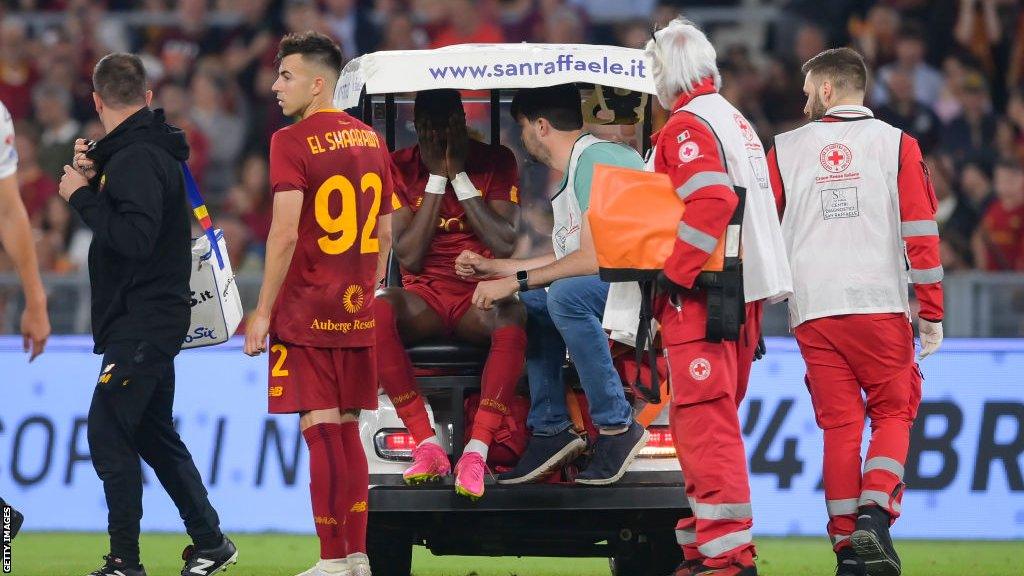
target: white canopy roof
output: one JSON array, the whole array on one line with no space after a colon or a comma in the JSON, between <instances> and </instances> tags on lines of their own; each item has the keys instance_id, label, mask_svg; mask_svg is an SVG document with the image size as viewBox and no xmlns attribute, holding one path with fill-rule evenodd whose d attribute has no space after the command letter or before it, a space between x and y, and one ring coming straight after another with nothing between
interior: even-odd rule
<instances>
[{"instance_id":1,"label":"white canopy roof","mask_svg":"<svg viewBox=\"0 0 1024 576\"><path fill-rule=\"evenodd\" d=\"M349 62L343 70L335 92L334 103L339 109L358 106L361 90L365 87L368 94L400 93L442 88L467 89L531 88L578 82L627 89L651 94L655 93L651 63L642 50L621 47L578 44L465 44L430 50L384 51L364 55Z\"/></svg>"}]
</instances>

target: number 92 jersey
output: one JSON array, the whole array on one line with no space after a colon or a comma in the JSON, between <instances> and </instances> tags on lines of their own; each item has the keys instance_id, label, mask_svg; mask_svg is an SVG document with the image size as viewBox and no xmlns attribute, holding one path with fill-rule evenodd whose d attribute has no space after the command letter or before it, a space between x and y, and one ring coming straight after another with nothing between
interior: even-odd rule
<instances>
[{"instance_id":1,"label":"number 92 jersey","mask_svg":"<svg viewBox=\"0 0 1024 576\"><path fill-rule=\"evenodd\" d=\"M325 348L373 347L375 323L373 313L374 284L379 249L378 216L392 212L394 187L389 153L383 140L375 131L342 110L322 110L273 134L270 149L270 181L274 193L297 190L304 194L295 251L283 285L275 303L271 319L271 335L281 341L297 345Z\"/></svg>"}]
</instances>

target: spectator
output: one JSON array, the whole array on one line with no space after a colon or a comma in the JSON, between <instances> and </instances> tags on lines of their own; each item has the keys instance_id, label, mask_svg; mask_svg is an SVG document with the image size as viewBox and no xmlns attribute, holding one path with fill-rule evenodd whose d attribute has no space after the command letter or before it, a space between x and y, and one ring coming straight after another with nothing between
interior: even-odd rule
<instances>
[{"instance_id":1,"label":"spectator","mask_svg":"<svg viewBox=\"0 0 1024 576\"><path fill-rule=\"evenodd\" d=\"M87 268L89 247L93 233L86 227L77 226L67 203L55 194L46 202L41 223L42 236L39 243L39 261L42 270L60 274L73 273Z\"/></svg>"},{"instance_id":2,"label":"spectator","mask_svg":"<svg viewBox=\"0 0 1024 576\"><path fill-rule=\"evenodd\" d=\"M107 3L102 1L88 0L73 0L74 4L78 7L79 19L82 25L84 36L81 43L87 47L91 57L96 60L107 53L126 51L130 50L130 35L124 21L116 18L110 18L107 9Z\"/></svg>"},{"instance_id":3,"label":"spectator","mask_svg":"<svg viewBox=\"0 0 1024 576\"><path fill-rule=\"evenodd\" d=\"M959 0L960 9L954 29L954 38L959 45L968 50L981 62L984 69L990 73L994 72L995 60L993 53L994 48L1002 39L1002 26L996 0Z\"/></svg>"},{"instance_id":4,"label":"spectator","mask_svg":"<svg viewBox=\"0 0 1024 576\"><path fill-rule=\"evenodd\" d=\"M435 38L447 27L450 11L448 5L448 0L410 0L411 7L414 21L420 25L431 39Z\"/></svg>"},{"instance_id":5,"label":"spectator","mask_svg":"<svg viewBox=\"0 0 1024 576\"><path fill-rule=\"evenodd\" d=\"M225 192L232 183L236 164L245 145L246 125L244 115L229 108L228 100L229 81L213 72L196 73L190 85L193 103L191 118L194 123L205 134L214 136L210 139L209 159L204 180L206 189L215 197Z\"/></svg>"},{"instance_id":6,"label":"spectator","mask_svg":"<svg viewBox=\"0 0 1024 576\"><path fill-rule=\"evenodd\" d=\"M795 68L798 70L804 63L827 48L827 38L823 29L813 24L808 23L804 23L797 31L794 43Z\"/></svg>"},{"instance_id":7,"label":"spectator","mask_svg":"<svg viewBox=\"0 0 1024 576\"><path fill-rule=\"evenodd\" d=\"M177 19L177 27L161 28L156 36L149 41L150 52L158 56L163 66L166 78L178 81L187 80L195 64L201 55L216 53L221 39L222 31L211 28L207 23L208 19L207 0L178 0Z\"/></svg>"},{"instance_id":8,"label":"spectator","mask_svg":"<svg viewBox=\"0 0 1024 576\"><path fill-rule=\"evenodd\" d=\"M447 0L447 24L433 40L430 47L437 48L451 45L471 43L501 43L505 41L501 28L491 21L487 10L489 3L483 2L476 3L471 0Z\"/></svg>"},{"instance_id":9,"label":"spectator","mask_svg":"<svg viewBox=\"0 0 1024 576\"><path fill-rule=\"evenodd\" d=\"M1012 147L1012 155L1018 158L1019 161L1024 162L1024 93L1019 89L1011 92L1008 102L1006 113L1006 117L1009 124L1012 135L1013 142Z\"/></svg>"},{"instance_id":10,"label":"spectator","mask_svg":"<svg viewBox=\"0 0 1024 576\"><path fill-rule=\"evenodd\" d=\"M199 187L204 188L206 170L209 163L210 145L209 138L197 124L193 121L191 116L192 106L191 97L185 86L175 83L166 83L159 91L155 101L164 110L167 123L176 126L184 131L190 150L188 164Z\"/></svg>"},{"instance_id":11,"label":"spectator","mask_svg":"<svg viewBox=\"0 0 1024 576\"><path fill-rule=\"evenodd\" d=\"M260 270L262 264L254 258L250 258L251 232L245 224L232 214L228 214L218 219L217 226L223 231L228 250L228 258L233 264L233 272L237 273L243 270Z\"/></svg>"},{"instance_id":12,"label":"spectator","mask_svg":"<svg viewBox=\"0 0 1024 576\"><path fill-rule=\"evenodd\" d=\"M272 211L272 200L270 192L267 161L263 154L246 156L241 168L238 183L229 190L227 197L226 212L234 216L243 223L247 230L247 237L255 243L253 247L261 258L263 254L263 248L269 234Z\"/></svg>"},{"instance_id":13,"label":"spectator","mask_svg":"<svg viewBox=\"0 0 1024 576\"><path fill-rule=\"evenodd\" d=\"M399 13L392 16L384 23L383 36L380 50L403 50L422 49L428 47L429 39L424 31L415 25L411 16L407 13Z\"/></svg>"},{"instance_id":14,"label":"spectator","mask_svg":"<svg viewBox=\"0 0 1024 576\"><path fill-rule=\"evenodd\" d=\"M524 42L532 39L534 31L542 17L537 6L536 0L499 0L503 34L507 42Z\"/></svg>"},{"instance_id":15,"label":"spectator","mask_svg":"<svg viewBox=\"0 0 1024 576\"><path fill-rule=\"evenodd\" d=\"M227 71L236 78L240 88L247 94L251 94L260 89L256 84L259 67L263 62L272 60L277 43L277 38L267 17L267 12L269 0L246 0L238 4L238 10L242 20L241 24L232 29L222 47L224 62Z\"/></svg>"},{"instance_id":16,"label":"spectator","mask_svg":"<svg viewBox=\"0 0 1024 576\"><path fill-rule=\"evenodd\" d=\"M976 266L982 270L993 271L1024 271L1024 167L1014 160L1004 159L997 163L994 174L994 183L996 198L988 208L974 237L973 244Z\"/></svg>"},{"instance_id":17,"label":"spectator","mask_svg":"<svg viewBox=\"0 0 1024 576\"><path fill-rule=\"evenodd\" d=\"M945 227L956 208L958 203L958 198L954 192L949 173L941 161L936 156L925 155L926 172L928 176L935 194L937 202L936 214L935 218L940 230Z\"/></svg>"},{"instance_id":18,"label":"spectator","mask_svg":"<svg viewBox=\"0 0 1024 576\"><path fill-rule=\"evenodd\" d=\"M371 19L379 26L383 25L387 20L400 14L408 14L408 0L372 0L373 8L371 14Z\"/></svg>"},{"instance_id":19,"label":"spectator","mask_svg":"<svg viewBox=\"0 0 1024 576\"><path fill-rule=\"evenodd\" d=\"M1008 36L1013 39L1008 59L1007 72L1007 86L1018 89L1024 85L1024 9L1017 14L1013 25L1013 29Z\"/></svg>"},{"instance_id":20,"label":"spectator","mask_svg":"<svg viewBox=\"0 0 1024 576\"><path fill-rule=\"evenodd\" d=\"M93 61L85 59L85 51L75 43L64 29L50 29L41 36L41 48L36 57L37 68L40 72L39 84L48 84L61 87L69 93L72 99L71 116L77 119L90 118L95 115L94 104L92 96L91 69Z\"/></svg>"},{"instance_id":21,"label":"spectator","mask_svg":"<svg viewBox=\"0 0 1024 576\"><path fill-rule=\"evenodd\" d=\"M311 30L327 34L331 33L322 18L318 7L314 0L288 0L285 5L284 14L284 20L286 31L290 33L297 33ZM271 51L276 55L277 46L271 46Z\"/></svg>"},{"instance_id":22,"label":"spectator","mask_svg":"<svg viewBox=\"0 0 1024 576\"><path fill-rule=\"evenodd\" d=\"M870 9L864 22L857 25L854 34L855 38L854 47L863 55L868 66L869 70L876 70L894 60L896 51L896 41L901 24L901 16L894 7L879 2Z\"/></svg>"},{"instance_id":23,"label":"spectator","mask_svg":"<svg viewBox=\"0 0 1024 576\"><path fill-rule=\"evenodd\" d=\"M962 113L945 128L941 140L943 150L950 154L954 161L959 162L970 156L982 154L991 157L995 153L991 146L995 139L996 119L990 110L989 92L984 78L978 72L971 72L966 75L960 88L961 92L960 102L962 107Z\"/></svg>"},{"instance_id":24,"label":"spectator","mask_svg":"<svg viewBox=\"0 0 1024 576\"><path fill-rule=\"evenodd\" d=\"M1011 121L1006 116L997 116L996 125L995 138L993 147L998 153L998 158L1003 158L1020 160L1020 151L1018 147L1017 135Z\"/></svg>"},{"instance_id":25,"label":"spectator","mask_svg":"<svg viewBox=\"0 0 1024 576\"><path fill-rule=\"evenodd\" d=\"M941 161L934 156L927 156L925 160L929 175L937 200L936 220L940 231L940 254L944 268L948 271L969 268L972 260L970 240L977 217L973 217L973 223L964 219L966 202L959 199L953 188L949 173ZM969 213L974 215L973 209Z\"/></svg>"},{"instance_id":26,"label":"spectator","mask_svg":"<svg viewBox=\"0 0 1024 576\"><path fill-rule=\"evenodd\" d=\"M969 61L969 56L962 53L948 55L943 61L942 66L944 81L944 85L933 108L936 113L944 124L948 124L958 117L962 111L961 101L962 97L962 88L966 76L974 69Z\"/></svg>"},{"instance_id":27,"label":"spectator","mask_svg":"<svg viewBox=\"0 0 1024 576\"><path fill-rule=\"evenodd\" d=\"M47 201L57 193L57 181L43 170L38 163L36 139L38 135L29 125L19 124L15 132L15 143L18 156L18 168L17 177L19 190L31 223L34 227L38 227L42 220L43 211Z\"/></svg>"},{"instance_id":28,"label":"spectator","mask_svg":"<svg viewBox=\"0 0 1024 576\"><path fill-rule=\"evenodd\" d=\"M616 40L617 45L629 48L643 49L650 38L650 27L648 23L644 21L634 21L618 26L615 32Z\"/></svg>"},{"instance_id":29,"label":"spectator","mask_svg":"<svg viewBox=\"0 0 1024 576\"><path fill-rule=\"evenodd\" d=\"M905 68L899 67L890 70L888 77L888 103L877 108L876 117L908 133L917 139L924 155L930 154L940 142L942 125L937 115L926 105L915 97L917 93L915 75Z\"/></svg>"},{"instance_id":30,"label":"spectator","mask_svg":"<svg viewBox=\"0 0 1024 576\"><path fill-rule=\"evenodd\" d=\"M769 58L767 65L767 71L761 100L772 103L764 111L767 118L775 127L775 132L782 132L795 127L804 121L804 115L803 111L806 99L801 92L794 87L803 85L803 79L799 69L801 63L795 66L791 63L778 58Z\"/></svg>"},{"instance_id":31,"label":"spectator","mask_svg":"<svg viewBox=\"0 0 1024 576\"><path fill-rule=\"evenodd\" d=\"M358 7L357 0L325 0L326 10L324 19L330 35L338 42L346 59L354 58L365 53L374 51L381 40L381 35L376 23L372 21L366 13Z\"/></svg>"},{"instance_id":32,"label":"spectator","mask_svg":"<svg viewBox=\"0 0 1024 576\"><path fill-rule=\"evenodd\" d=\"M578 12L566 6L562 6L550 13L543 22L541 41L546 43L567 44L577 44L586 42L584 22Z\"/></svg>"},{"instance_id":33,"label":"spectator","mask_svg":"<svg viewBox=\"0 0 1024 576\"><path fill-rule=\"evenodd\" d=\"M30 46L28 42L25 24L18 18L5 17L0 25L0 102L3 102L14 120L29 118L32 105L32 89L39 77L30 58Z\"/></svg>"},{"instance_id":34,"label":"spectator","mask_svg":"<svg viewBox=\"0 0 1024 576\"><path fill-rule=\"evenodd\" d=\"M872 103L877 106L886 105L890 99L890 76L898 70L911 75L914 99L930 107L937 101L945 81L941 73L925 61L927 45L925 36L917 25L908 25L903 28L896 44L896 61L881 68L878 73L871 96Z\"/></svg>"},{"instance_id":35,"label":"spectator","mask_svg":"<svg viewBox=\"0 0 1024 576\"><path fill-rule=\"evenodd\" d=\"M576 17L575 22L571 20L567 21L568 25L575 27L577 23L585 36L588 22L585 11L580 8L581 2L569 2L565 0L498 0L504 38L506 42L538 41L549 35L559 35L559 33L548 28L554 20L566 18L561 13L567 11L572 12ZM649 38L649 30L645 25L645 37ZM570 30L567 34L576 34L576 30Z\"/></svg>"},{"instance_id":36,"label":"spectator","mask_svg":"<svg viewBox=\"0 0 1024 576\"><path fill-rule=\"evenodd\" d=\"M742 113L753 124L763 141L768 141L772 134L771 123L766 116L762 102L762 80L756 69L744 55L734 52L732 56L720 64L719 69L722 79L720 93Z\"/></svg>"},{"instance_id":37,"label":"spectator","mask_svg":"<svg viewBox=\"0 0 1024 576\"><path fill-rule=\"evenodd\" d=\"M956 203L949 217L942 225L941 239L948 241L970 265L974 265L974 250L971 244L982 218L994 198L991 176L984 161L980 159L971 159L965 163L959 172L959 189L956 195Z\"/></svg>"},{"instance_id":38,"label":"spectator","mask_svg":"<svg viewBox=\"0 0 1024 576\"><path fill-rule=\"evenodd\" d=\"M35 117L42 127L38 157L39 165L48 176L57 179L63 174L63 166L67 164L73 155L73 145L80 132L81 124L71 117L72 97L65 87L53 84L38 84L33 91L33 101Z\"/></svg>"}]
</instances>

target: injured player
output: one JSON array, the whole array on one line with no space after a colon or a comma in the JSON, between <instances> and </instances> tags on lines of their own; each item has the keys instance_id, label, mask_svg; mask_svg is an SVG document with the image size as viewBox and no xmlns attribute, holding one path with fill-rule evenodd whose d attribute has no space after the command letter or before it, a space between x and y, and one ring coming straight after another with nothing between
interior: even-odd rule
<instances>
[{"instance_id":1,"label":"injured player","mask_svg":"<svg viewBox=\"0 0 1024 576\"><path fill-rule=\"evenodd\" d=\"M416 443L412 465L403 476L409 484L438 480L450 472L450 463L429 419L425 403L416 386L412 365L404 347L431 337L449 337L491 348L482 375L480 404L464 454L455 466L455 492L473 499L483 496L488 447L508 410L508 404L523 369L526 343L525 312L519 301L509 300L485 312L470 305L476 282L463 280L455 275L455 259L464 249L504 258L512 253L516 238L515 223L518 217L517 164L511 151L502 146L484 144L468 137L464 111L458 91L450 90L420 91L413 106L418 145L393 153L396 170L405 186L399 186L392 217L393 251L401 266L403 287L386 287L376 300L378 370L381 384Z\"/></svg>"}]
</instances>

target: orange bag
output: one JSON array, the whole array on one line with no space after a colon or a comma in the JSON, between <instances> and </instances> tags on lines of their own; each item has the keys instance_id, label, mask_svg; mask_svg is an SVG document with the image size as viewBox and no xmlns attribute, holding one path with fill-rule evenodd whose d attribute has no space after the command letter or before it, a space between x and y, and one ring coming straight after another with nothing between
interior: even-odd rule
<instances>
[{"instance_id":1,"label":"orange bag","mask_svg":"<svg viewBox=\"0 0 1024 576\"><path fill-rule=\"evenodd\" d=\"M642 365L645 351L650 373L656 373L657 359L652 328L655 294L654 281L674 249L678 228L686 206L675 190L668 175L600 164L595 166L588 217L601 278L609 282L640 282L641 306L635 352L637 366ZM707 293L707 341L737 340L740 326L745 320L744 313L740 243L745 195L744 188L734 188L740 200L726 229L695 282L695 287ZM644 386L639 369L633 385L650 404L659 404L661 399L659 382Z\"/></svg>"},{"instance_id":2,"label":"orange bag","mask_svg":"<svg viewBox=\"0 0 1024 576\"><path fill-rule=\"evenodd\" d=\"M588 217L596 251L601 279L611 282L653 280L663 268L674 247L679 223L684 212L684 203L677 195L668 175L614 166L597 164L594 169ZM724 234L704 268L710 271L723 271L725 238Z\"/></svg>"}]
</instances>

